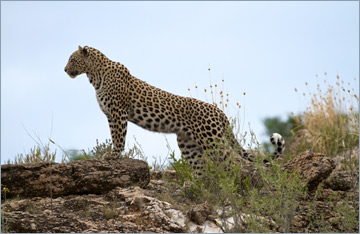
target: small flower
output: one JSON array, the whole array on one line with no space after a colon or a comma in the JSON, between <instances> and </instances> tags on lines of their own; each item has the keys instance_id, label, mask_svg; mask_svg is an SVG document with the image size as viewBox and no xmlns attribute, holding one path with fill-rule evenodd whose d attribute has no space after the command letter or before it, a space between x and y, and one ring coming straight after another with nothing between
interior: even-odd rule
<instances>
[{"instance_id":1,"label":"small flower","mask_svg":"<svg viewBox=\"0 0 360 234\"><path fill-rule=\"evenodd\" d=\"M188 88L188 91L190 91L190 88Z\"/></svg>"},{"instance_id":2,"label":"small flower","mask_svg":"<svg viewBox=\"0 0 360 234\"><path fill-rule=\"evenodd\" d=\"M244 97L246 94L246 92L243 92Z\"/></svg>"},{"instance_id":3,"label":"small flower","mask_svg":"<svg viewBox=\"0 0 360 234\"><path fill-rule=\"evenodd\" d=\"M295 92L299 91L297 89L297 88L294 88Z\"/></svg>"},{"instance_id":4,"label":"small flower","mask_svg":"<svg viewBox=\"0 0 360 234\"><path fill-rule=\"evenodd\" d=\"M339 79L339 75L337 74L336 78Z\"/></svg>"},{"instance_id":5,"label":"small flower","mask_svg":"<svg viewBox=\"0 0 360 234\"><path fill-rule=\"evenodd\" d=\"M229 99L226 99L227 102L229 102Z\"/></svg>"},{"instance_id":6,"label":"small flower","mask_svg":"<svg viewBox=\"0 0 360 234\"><path fill-rule=\"evenodd\" d=\"M208 68L208 72L209 71L212 69Z\"/></svg>"},{"instance_id":7,"label":"small flower","mask_svg":"<svg viewBox=\"0 0 360 234\"><path fill-rule=\"evenodd\" d=\"M308 84L306 81L305 83L306 87Z\"/></svg>"},{"instance_id":8,"label":"small flower","mask_svg":"<svg viewBox=\"0 0 360 234\"><path fill-rule=\"evenodd\" d=\"M195 86L196 90L198 87L196 84Z\"/></svg>"},{"instance_id":9,"label":"small flower","mask_svg":"<svg viewBox=\"0 0 360 234\"><path fill-rule=\"evenodd\" d=\"M327 72L324 72L325 77L327 74Z\"/></svg>"},{"instance_id":10,"label":"small flower","mask_svg":"<svg viewBox=\"0 0 360 234\"><path fill-rule=\"evenodd\" d=\"M207 92L206 88L205 90L204 88L204 92Z\"/></svg>"},{"instance_id":11,"label":"small flower","mask_svg":"<svg viewBox=\"0 0 360 234\"><path fill-rule=\"evenodd\" d=\"M222 79L222 82L224 82L224 79Z\"/></svg>"},{"instance_id":12,"label":"small flower","mask_svg":"<svg viewBox=\"0 0 360 234\"><path fill-rule=\"evenodd\" d=\"M348 91L349 94L350 92L350 90L346 90Z\"/></svg>"},{"instance_id":13,"label":"small flower","mask_svg":"<svg viewBox=\"0 0 360 234\"><path fill-rule=\"evenodd\" d=\"M215 89L217 86L217 84L215 84Z\"/></svg>"}]
</instances>

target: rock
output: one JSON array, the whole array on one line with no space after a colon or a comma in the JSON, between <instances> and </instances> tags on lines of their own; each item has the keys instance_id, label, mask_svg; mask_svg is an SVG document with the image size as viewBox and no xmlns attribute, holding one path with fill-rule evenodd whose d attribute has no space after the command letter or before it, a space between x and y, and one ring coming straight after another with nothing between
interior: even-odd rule
<instances>
[{"instance_id":1,"label":"rock","mask_svg":"<svg viewBox=\"0 0 360 234\"><path fill-rule=\"evenodd\" d=\"M118 186L123 187L134 185L141 187L145 187L150 181L150 174L148 164L144 161L132 159L120 159L116 160L84 160L74 161L65 164L51 163L17 164L16 165L10 164L1 166L1 186L8 188L6 194L6 198L10 198L15 196L24 197L42 197L46 196L55 198L61 196L73 194L89 194L87 193L99 194L104 193L113 189Z\"/></svg>"},{"instance_id":2,"label":"rock","mask_svg":"<svg viewBox=\"0 0 360 234\"><path fill-rule=\"evenodd\" d=\"M210 215L214 213L214 211L210 205L206 202L203 204L196 205L192 207L191 208L187 214L187 216L190 220L199 225L203 225Z\"/></svg>"},{"instance_id":3,"label":"rock","mask_svg":"<svg viewBox=\"0 0 360 234\"><path fill-rule=\"evenodd\" d=\"M185 232L184 225L180 225L177 221L177 218L181 217L185 219L181 212L173 209L171 204L144 195L144 190L137 186L126 188L117 187L108 193L113 196L96 195L92 194L86 195L74 195L59 197L55 199L47 198L40 198L35 201L29 199L23 200L8 200L2 207L2 213L7 229L13 232L36 232L40 233L57 232L82 232L82 233L95 232ZM24 206L24 201L27 201L26 206ZM16 206L17 210L12 209Z\"/></svg>"},{"instance_id":4,"label":"rock","mask_svg":"<svg viewBox=\"0 0 360 234\"><path fill-rule=\"evenodd\" d=\"M329 188L333 190L338 190L345 191L349 190L354 187L355 187L354 181L358 181L358 175L359 174L345 171L334 171L325 182L325 184L324 182L325 188Z\"/></svg>"},{"instance_id":5,"label":"rock","mask_svg":"<svg viewBox=\"0 0 360 234\"><path fill-rule=\"evenodd\" d=\"M295 172L299 173L301 179L306 183L309 190L311 191L317 188L318 184L328 177L335 167L335 163L331 158L327 157L323 154L319 153L305 152L284 164L282 169L291 172Z\"/></svg>"}]
</instances>

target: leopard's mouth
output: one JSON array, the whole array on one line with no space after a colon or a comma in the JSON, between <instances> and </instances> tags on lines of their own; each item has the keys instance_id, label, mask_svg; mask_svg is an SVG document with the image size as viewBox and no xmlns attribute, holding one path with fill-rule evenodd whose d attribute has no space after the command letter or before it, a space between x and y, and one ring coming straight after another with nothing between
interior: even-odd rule
<instances>
[{"instance_id":1,"label":"leopard's mouth","mask_svg":"<svg viewBox=\"0 0 360 234\"><path fill-rule=\"evenodd\" d=\"M75 78L79 73L78 71L71 71L69 74L69 75L71 78Z\"/></svg>"}]
</instances>

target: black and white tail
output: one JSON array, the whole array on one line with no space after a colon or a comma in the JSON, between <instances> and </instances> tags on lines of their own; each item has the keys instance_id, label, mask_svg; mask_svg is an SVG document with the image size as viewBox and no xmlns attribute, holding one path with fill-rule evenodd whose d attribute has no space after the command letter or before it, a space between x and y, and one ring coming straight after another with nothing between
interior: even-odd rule
<instances>
[{"instance_id":1,"label":"black and white tail","mask_svg":"<svg viewBox=\"0 0 360 234\"><path fill-rule=\"evenodd\" d=\"M276 159L284 152L285 146L285 141L281 135L277 133L273 133L270 138L270 142L277 147L272 156L272 159Z\"/></svg>"},{"instance_id":2,"label":"black and white tail","mask_svg":"<svg viewBox=\"0 0 360 234\"><path fill-rule=\"evenodd\" d=\"M276 159L284 152L285 146L285 141L281 135L277 133L273 133L270 138L270 142L274 145L278 147L276 149L273 153L271 157L273 158L271 159ZM227 135L227 136L230 141L233 148L244 158L250 161L254 161L254 156L252 155L244 149L243 149L239 143L235 138L235 137L230 130ZM266 160L265 160L266 162L268 161Z\"/></svg>"}]
</instances>

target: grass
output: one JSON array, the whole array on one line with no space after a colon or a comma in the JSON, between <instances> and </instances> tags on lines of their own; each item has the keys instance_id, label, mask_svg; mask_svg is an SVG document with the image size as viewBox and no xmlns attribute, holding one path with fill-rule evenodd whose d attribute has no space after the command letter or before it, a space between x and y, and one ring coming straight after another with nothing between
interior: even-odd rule
<instances>
[{"instance_id":1,"label":"grass","mask_svg":"<svg viewBox=\"0 0 360 234\"><path fill-rule=\"evenodd\" d=\"M55 162L57 152L52 150L50 146L55 145L62 149L61 146L57 145L51 138L52 129L52 125L51 127L50 136L45 143L42 141L39 135L34 133L33 135L29 133L25 127L24 128L29 137L33 139L36 144L33 148L30 149L28 153L23 153L25 154L20 153L15 156L13 161L9 160L5 163L10 164L17 164L30 163L51 162ZM67 161L68 156L64 150L62 151L66 154L62 156L61 161L63 163Z\"/></svg>"},{"instance_id":2,"label":"grass","mask_svg":"<svg viewBox=\"0 0 360 234\"><path fill-rule=\"evenodd\" d=\"M178 183L187 185L184 192L186 197L192 199L197 203L202 203L206 201L215 209L219 211L218 217L222 231L227 232L272 232L277 230L269 224L275 223L282 228L276 231L288 232L291 230L292 221L298 206L297 200L304 195L305 188L298 175L293 173L291 174L281 170L278 162L273 162L269 168L263 169L262 160L266 157L259 157L255 165L255 170L259 171L260 177L258 183L254 184L251 177L244 175L244 171L241 164L232 167L231 171L226 171L224 165L230 164L230 160L225 161L220 164L211 160L206 160L204 174L201 178L194 179L191 173L191 168L189 164L181 158L177 160L172 156L171 164L178 174ZM233 224L229 225L228 217L233 217Z\"/></svg>"},{"instance_id":3,"label":"grass","mask_svg":"<svg viewBox=\"0 0 360 234\"><path fill-rule=\"evenodd\" d=\"M108 219L114 219L116 215L116 210L115 212L114 208L110 207L104 207L104 214L106 218L106 219L110 220Z\"/></svg>"},{"instance_id":4,"label":"grass","mask_svg":"<svg viewBox=\"0 0 360 234\"><path fill-rule=\"evenodd\" d=\"M350 82L346 86L344 81L337 74L335 85L331 84L328 80L325 72L325 77L322 83L327 84L324 92L321 84L317 83L317 92L313 93L309 92L307 95L303 92L303 96L309 96L310 98L310 105L306 109L303 114L297 118L298 124L304 127L310 134L310 140L312 149L316 152L321 152L330 157L336 157L339 153L358 147L359 143L359 98L354 88L351 88ZM307 87L309 83L305 83ZM297 89L294 90L298 93Z\"/></svg>"}]
</instances>

